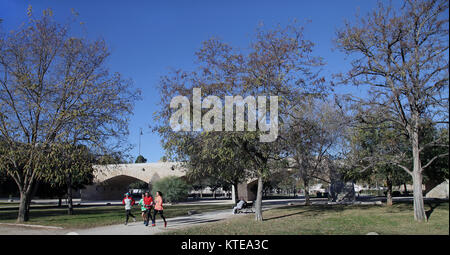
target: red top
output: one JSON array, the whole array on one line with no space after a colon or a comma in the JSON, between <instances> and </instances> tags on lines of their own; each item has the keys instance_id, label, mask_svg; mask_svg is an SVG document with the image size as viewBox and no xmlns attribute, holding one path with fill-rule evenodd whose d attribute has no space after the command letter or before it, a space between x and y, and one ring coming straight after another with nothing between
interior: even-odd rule
<instances>
[{"instance_id":1,"label":"red top","mask_svg":"<svg viewBox=\"0 0 450 255\"><path fill-rule=\"evenodd\" d=\"M146 208L150 208L150 207L153 203L153 199L150 195L149 197L144 197L144 205Z\"/></svg>"}]
</instances>

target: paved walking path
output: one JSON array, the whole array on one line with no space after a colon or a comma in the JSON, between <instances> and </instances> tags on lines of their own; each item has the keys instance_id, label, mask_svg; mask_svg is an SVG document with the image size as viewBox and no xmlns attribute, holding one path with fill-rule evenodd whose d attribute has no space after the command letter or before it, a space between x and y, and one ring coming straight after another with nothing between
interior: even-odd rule
<instances>
[{"instance_id":1,"label":"paved walking path","mask_svg":"<svg viewBox=\"0 0 450 255\"><path fill-rule=\"evenodd\" d=\"M147 227L141 222L129 222L128 225L123 225L125 224L106 226L79 230L74 230L77 234L84 235L151 235L163 232L190 226L207 223L214 222L228 218L232 216L230 210L225 211L218 211L195 215L189 216L184 216L166 219L168 224L167 228L164 228L162 218L161 220L157 214L156 222L157 226L152 228L151 224Z\"/></svg>"},{"instance_id":2,"label":"paved walking path","mask_svg":"<svg viewBox=\"0 0 450 255\"><path fill-rule=\"evenodd\" d=\"M209 223L218 221L233 217L240 217L246 214L233 215L230 204L230 209L196 214L189 216L183 216L171 218L167 218L168 226L164 228L162 220L158 214L156 219L157 227L145 226L142 221L134 222L132 220L126 225L122 224L105 226L86 229L62 229L43 226L34 226L30 225L26 226L13 224L0 224L0 235L12 235L16 234L23 235L32 235L36 234L41 235L65 235L69 234L78 235L151 235L163 232L195 225ZM263 200L263 210L266 210L290 204L295 205L303 204L305 200L303 198L299 199L283 199ZM327 199L315 199L317 198L311 200L313 204L327 204ZM380 198L368 198L367 201L376 201ZM409 200L412 198L400 198L398 200Z\"/></svg>"},{"instance_id":3,"label":"paved walking path","mask_svg":"<svg viewBox=\"0 0 450 255\"><path fill-rule=\"evenodd\" d=\"M74 230L69 234L92 235L150 235L181 228L223 220L232 217L240 217L246 213L235 215L233 215L231 209L227 210L223 210L199 214L195 214L190 216L182 216L167 219L168 224L167 228L164 228L163 222L159 215L156 216L156 227L148 226L147 227L141 222L133 222L132 220L126 225L122 224L118 225L105 226L87 229L78 230ZM263 202L263 210L267 210L273 208L287 205L287 203L302 203L304 200L296 199L282 199L280 200L269 200Z\"/></svg>"},{"instance_id":4,"label":"paved walking path","mask_svg":"<svg viewBox=\"0 0 450 255\"><path fill-rule=\"evenodd\" d=\"M245 214L232 215L231 207L230 209L196 214L189 216L183 216L171 218L167 218L168 226L164 228L162 220L158 214L156 217L156 227L149 226L145 226L142 221L134 222L131 219L127 225L121 224L98 227L86 229L57 229L51 228L15 226L11 225L0 225L0 234L13 235L13 234L26 235L31 235L35 234L44 235L62 235L66 234L73 235L151 235L163 232L195 225L209 223L218 221L233 217L240 217ZM289 203L300 204L305 201L302 199L278 199L276 200L267 200L263 201L263 210L267 210L276 207L285 206Z\"/></svg>"},{"instance_id":5,"label":"paved walking path","mask_svg":"<svg viewBox=\"0 0 450 255\"><path fill-rule=\"evenodd\" d=\"M122 200L113 200L91 201L86 201L79 199L73 199L73 204L79 206L99 206L122 205ZM207 199L191 200L183 202L177 203L177 205L188 205L221 204L232 204L231 199L224 199L218 198L220 199ZM58 199L39 199L31 201L31 207L35 208L39 207L40 208L49 208L53 207L57 208L58 203ZM19 205L19 200L15 199L9 206L7 203L11 203L6 199L0 199L0 202L5 204L0 205L0 210L18 209ZM67 204L65 200L62 201L62 206L66 206ZM166 205L170 205L170 203L165 203Z\"/></svg>"},{"instance_id":6,"label":"paved walking path","mask_svg":"<svg viewBox=\"0 0 450 255\"><path fill-rule=\"evenodd\" d=\"M162 219L157 215L156 222L156 226L152 228L151 224L147 227L140 221L135 222L131 219L127 225L121 224L84 229L59 229L18 225L11 224L7 225L0 225L0 234L11 235L17 234L22 235L32 235L36 234L43 235L104 235L151 235L170 230L218 221L223 220L232 216L237 218L241 215L232 215L230 210L223 210L221 211L217 211L200 214L196 214L189 216L183 216L171 218L167 218L168 226L164 228Z\"/></svg>"}]
</instances>

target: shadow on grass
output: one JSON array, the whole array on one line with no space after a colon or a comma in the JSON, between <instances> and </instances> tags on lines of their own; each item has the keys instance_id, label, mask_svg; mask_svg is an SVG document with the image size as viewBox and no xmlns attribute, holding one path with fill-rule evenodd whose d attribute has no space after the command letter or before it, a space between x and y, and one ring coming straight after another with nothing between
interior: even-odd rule
<instances>
[{"instance_id":1,"label":"shadow on grass","mask_svg":"<svg viewBox=\"0 0 450 255\"><path fill-rule=\"evenodd\" d=\"M304 206L306 205L289 206L277 208L277 210L282 211L287 210L285 211L300 210L295 212L283 215L266 218L267 221L298 215L303 214L311 216L319 216L324 214L333 213L338 213L342 212L346 210L371 210L375 208L383 208L387 209L391 211L399 212L403 212L412 210L412 203L408 202L400 202L395 204L391 207L387 207L384 205L344 205L340 204L336 205L316 205Z\"/></svg>"},{"instance_id":2,"label":"shadow on grass","mask_svg":"<svg viewBox=\"0 0 450 255\"><path fill-rule=\"evenodd\" d=\"M210 223L220 221L220 219L177 219L169 220L168 218L168 221L172 227L173 225L177 226L190 225L194 224L205 223Z\"/></svg>"},{"instance_id":3,"label":"shadow on grass","mask_svg":"<svg viewBox=\"0 0 450 255\"><path fill-rule=\"evenodd\" d=\"M306 210L302 211L294 213L278 216L267 218L263 219L263 221L269 221L283 218L292 216L306 213L315 211L313 210Z\"/></svg>"},{"instance_id":4,"label":"shadow on grass","mask_svg":"<svg viewBox=\"0 0 450 255\"><path fill-rule=\"evenodd\" d=\"M430 209L425 212L426 214L427 219L429 220L431 216L431 215L437 207L441 206L441 204L446 203L448 203L448 201L436 200L432 201L431 201L424 203L430 206Z\"/></svg>"},{"instance_id":5,"label":"shadow on grass","mask_svg":"<svg viewBox=\"0 0 450 255\"><path fill-rule=\"evenodd\" d=\"M312 216L319 216L328 213L337 213L342 212L346 210L371 210L375 208L383 209L390 213L398 213L409 212L413 211L413 201L397 201L392 206L380 205L326 205L312 205L308 206L302 205L292 206L288 206L277 208L278 211L296 211L291 213L286 212L287 214L278 216L270 217L266 218L265 221L269 221L302 214ZM427 217L429 219L434 210L438 207L442 205L448 204L448 200L442 200L437 199L433 200L430 200L425 203L430 206L430 210L426 211Z\"/></svg>"},{"instance_id":6,"label":"shadow on grass","mask_svg":"<svg viewBox=\"0 0 450 255\"><path fill-rule=\"evenodd\" d=\"M343 210L354 209L365 210L373 208L375 206L367 205L311 205L307 206L303 205L297 205L299 206L281 207L276 209L281 211L286 210L290 211L295 210L302 210L288 214L272 217L270 217L263 220L268 221L297 215L304 214L312 216L319 215L327 213L337 213L345 211Z\"/></svg>"},{"instance_id":7,"label":"shadow on grass","mask_svg":"<svg viewBox=\"0 0 450 255\"><path fill-rule=\"evenodd\" d=\"M61 217L68 216L66 217L87 218L99 218L103 217L125 215L125 211L118 208L104 208L74 209L74 215L68 215L66 207L60 209L44 210L40 209L30 210L30 219L37 220L41 218ZM14 210L12 211L8 211L0 213L0 221L17 219L18 211ZM66 219L61 218L57 220L65 221ZM133 211L133 213L138 213L138 211ZM83 217L87 215L89 217Z\"/></svg>"},{"instance_id":8,"label":"shadow on grass","mask_svg":"<svg viewBox=\"0 0 450 255\"><path fill-rule=\"evenodd\" d=\"M47 209L45 208L31 208L30 213L30 220L34 222L44 221L51 222L58 222L62 223L72 221L91 221L89 222L98 221L106 222L110 220L116 221L117 218L125 217L125 209L121 206L101 206L97 207L87 206L89 207L81 206L74 206L74 215L68 215L67 208L63 207ZM187 210L196 210L200 212L205 212L224 209L227 206L209 206L211 205L199 206L184 205L182 206L169 206L164 210L166 218L169 218L181 216L187 216ZM18 209L11 209L7 210L0 211L0 221L12 221L17 219L18 213ZM131 213L137 216L142 213L136 206Z\"/></svg>"},{"instance_id":9,"label":"shadow on grass","mask_svg":"<svg viewBox=\"0 0 450 255\"><path fill-rule=\"evenodd\" d=\"M428 219L429 219L431 215L437 207L441 206L442 205L448 204L449 201L446 199L426 199L428 200L424 200L424 204L429 206L431 208L430 209L426 211L426 215ZM394 209L400 212L411 211L413 211L413 202L412 200L410 201L396 201L392 207L392 209Z\"/></svg>"}]
</instances>

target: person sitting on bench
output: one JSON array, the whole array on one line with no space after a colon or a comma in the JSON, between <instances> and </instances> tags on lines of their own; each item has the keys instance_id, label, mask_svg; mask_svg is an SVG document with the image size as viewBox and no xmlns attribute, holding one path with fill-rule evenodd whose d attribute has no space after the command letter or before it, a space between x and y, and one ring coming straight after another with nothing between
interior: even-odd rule
<instances>
[{"instance_id":1,"label":"person sitting on bench","mask_svg":"<svg viewBox=\"0 0 450 255\"><path fill-rule=\"evenodd\" d=\"M233 209L233 214L236 214L238 210L242 209L244 205L247 202L241 197L239 202L237 204Z\"/></svg>"}]
</instances>

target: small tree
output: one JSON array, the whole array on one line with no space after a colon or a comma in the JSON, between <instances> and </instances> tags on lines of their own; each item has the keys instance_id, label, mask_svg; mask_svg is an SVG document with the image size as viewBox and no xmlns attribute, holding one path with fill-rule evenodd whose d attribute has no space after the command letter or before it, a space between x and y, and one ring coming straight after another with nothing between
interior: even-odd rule
<instances>
[{"instance_id":1,"label":"small tree","mask_svg":"<svg viewBox=\"0 0 450 255\"><path fill-rule=\"evenodd\" d=\"M147 161L147 159L141 155L140 155L136 158L135 163L146 163Z\"/></svg>"},{"instance_id":2,"label":"small tree","mask_svg":"<svg viewBox=\"0 0 450 255\"><path fill-rule=\"evenodd\" d=\"M155 182L152 186L152 192L155 196L157 191L161 191L163 195L164 200L167 202L176 202L185 200L188 196L189 191L190 187L182 178L173 176L169 176L161 179Z\"/></svg>"},{"instance_id":3,"label":"small tree","mask_svg":"<svg viewBox=\"0 0 450 255\"><path fill-rule=\"evenodd\" d=\"M62 144L52 144L50 148L43 150L46 152L45 161L48 167L46 167L40 178L49 183L56 188L61 187L65 187L67 198L68 212L69 216L73 214L73 190L77 190L84 187L84 185L92 184L93 176L93 171L94 155L89 151L87 147L82 145Z\"/></svg>"},{"instance_id":4,"label":"small tree","mask_svg":"<svg viewBox=\"0 0 450 255\"><path fill-rule=\"evenodd\" d=\"M392 191L393 185L398 185L401 183L406 183L409 179L406 172L394 164L390 163L393 158L397 159L399 155L403 155L410 154L407 138L402 132L401 128L395 122L369 123L365 121L368 118L373 119L377 119L381 113L375 109L371 112L365 111L356 113L355 124L349 132L349 142L350 152L347 159L348 168L345 176L353 175L354 179L383 181L386 184L387 190L386 194L387 198L387 205L392 205ZM407 156L402 163L408 165Z\"/></svg>"}]
</instances>

